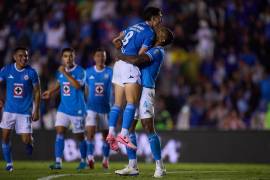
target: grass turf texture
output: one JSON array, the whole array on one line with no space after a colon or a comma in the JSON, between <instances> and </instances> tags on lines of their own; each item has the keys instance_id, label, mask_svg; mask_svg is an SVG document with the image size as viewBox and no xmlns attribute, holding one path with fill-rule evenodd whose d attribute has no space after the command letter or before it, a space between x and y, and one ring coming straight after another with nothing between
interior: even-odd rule
<instances>
[{"instance_id":1,"label":"grass turf texture","mask_svg":"<svg viewBox=\"0 0 270 180\"><path fill-rule=\"evenodd\" d=\"M104 172L102 168L100 163L95 163L95 170L85 169L87 170L78 171L75 169L79 163L63 163L63 170L51 170L47 167L53 162L25 161L15 161L14 166L14 171L10 173L4 170L5 165L3 161L0 161L0 179L3 180L13 179L28 180L41 178L47 177L47 180L49 175L52 179L63 180L69 180L74 179L78 180L91 179L112 180L116 179L118 180L133 179L137 178L138 180L147 179L155 179L152 178L154 171L155 165L151 164L139 163L140 175L137 177L127 177L115 175L114 172L117 169L124 168L124 163L111 162L110 166L110 170ZM166 164L167 174L163 179L192 180L270 180L270 164L230 164L208 163L200 164L202 163L181 163L179 164Z\"/></svg>"}]
</instances>

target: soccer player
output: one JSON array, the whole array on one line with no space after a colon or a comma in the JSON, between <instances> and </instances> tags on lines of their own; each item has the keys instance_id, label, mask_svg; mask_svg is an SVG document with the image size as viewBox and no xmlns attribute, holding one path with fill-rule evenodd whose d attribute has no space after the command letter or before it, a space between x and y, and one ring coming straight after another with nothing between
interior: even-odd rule
<instances>
[{"instance_id":1,"label":"soccer player","mask_svg":"<svg viewBox=\"0 0 270 180\"><path fill-rule=\"evenodd\" d=\"M121 143L132 149L136 149L136 146L130 141L129 136L129 129L133 121L136 108L140 97L141 91L141 81L140 77L141 73L138 67L132 64L120 60L115 63L113 71L113 77L112 82L114 83L115 99L115 103L110 112L109 117L109 133L106 140L109 143L112 150L118 151L119 149L117 142ZM114 39L113 42L116 46L121 46L122 53L126 55L133 55L142 54L152 46L155 34L152 28L158 26L161 22L162 15L160 8L150 7L143 12L145 22L140 23L132 26L121 32L119 36ZM123 115L123 120L121 132L115 139L115 129L119 115L121 112L121 108L123 105L123 101L124 95L127 103L124 110Z\"/></svg>"},{"instance_id":2,"label":"soccer player","mask_svg":"<svg viewBox=\"0 0 270 180\"><path fill-rule=\"evenodd\" d=\"M94 139L95 133L97 128L102 131L103 139L103 148L102 146L103 154L103 158L102 165L104 169L108 169L109 165L109 157L110 149L109 144L105 141L108 134L108 114L110 110L111 89L112 83L111 84L112 76L112 70L110 67L106 67L105 63L106 59L106 51L102 49L97 49L94 54L95 66L91 67L86 70L86 86L87 108L86 126L87 136L87 154L88 164L91 170L94 168L94 148L95 144Z\"/></svg>"},{"instance_id":3,"label":"soccer player","mask_svg":"<svg viewBox=\"0 0 270 180\"><path fill-rule=\"evenodd\" d=\"M144 129L147 132L151 150L154 158L156 162L156 167L155 172L153 176L158 178L164 176L166 172L161 157L161 147L159 138L155 131L154 124L154 106L155 86L155 82L157 78L160 68L164 59L164 49L163 47L171 43L173 39L173 35L171 31L165 27L160 27L155 29L156 33L156 40L153 48L152 48L145 53L141 55L137 56L126 56L122 54L119 55L119 59L137 65L141 67L142 77L142 84L143 88L138 111L137 112L137 118L135 119L140 119ZM129 159L129 164L125 169L115 171L116 174L123 175L138 175L139 173L137 166L137 162L136 151L127 147L127 152ZM136 140L135 129L137 121L134 122L130 131L130 138L133 144L137 145Z\"/></svg>"},{"instance_id":4,"label":"soccer player","mask_svg":"<svg viewBox=\"0 0 270 180\"><path fill-rule=\"evenodd\" d=\"M55 163L50 166L51 169L62 169L62 159L64 147L64 135L71 122L72 126L72 131L79 142L79 146L81 155L81 161L77 169L85 169L87 165L86 162L86 142L84 139L84 118L86 109L85 105L84 96L84 91L83 89L85 81L85 72L83 68L75 64L75 53L74 49L70 48L64 48L61 53L62 63L58 70L56 86L46 91L42 95L42 99L49 99L53 95L60 91L61 99L56 116L56 120L55 125L56 129L55 152Z\"/></svg>"},{"instance_id":5,"label":"soccer player","mask_svg":"<svg viewBox=\"0 0 270 180\"><path fill-rule=\"evenodd\" d=\"M28 65L29 57L29 53L26 47L17 47L14 51L13 56L15 63L7 65L1 69L0 74L0 81L6 81L6 97L5 102L1 99L1 104L0 108L1 110L4 103L4 110L0 126L2 129L2 148L3 156L6 162L6 171L13 171L13 163L11 155L10 136L11 130L15 128L17 134L20 134L22 140L25 145L25 148L28 155L32 155L33 147L32 128L31 121L39 121L40 111L40 84L38 75L36 71ZM33 106L33 100L34 102L34 109Z\"/></svg>"}]
</instances>

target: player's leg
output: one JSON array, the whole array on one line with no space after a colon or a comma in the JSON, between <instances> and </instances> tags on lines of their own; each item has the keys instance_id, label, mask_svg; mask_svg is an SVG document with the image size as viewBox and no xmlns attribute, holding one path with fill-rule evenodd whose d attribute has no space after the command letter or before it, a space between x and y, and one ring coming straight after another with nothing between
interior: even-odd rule
<instances>
[{"instance_id":1,"label":"player's leg","mask_svg":"<svg viewBox=\"0 0 270 180\"><path fill-rule=\"evenodd\" d=\"M121 110L123 105L123 101L125 93L124 92L124 87L121 86L117 84L114 84L114 88L115 100L114 106L112 107L110 112L109 115L109 133L106 139L106 141L110 144L110 148L115 151L118 151L119 149L118 145L115 138L115 130L120 113L121 115Z\"/></svg>"},{"instance_id":2,"label":"player's leg","mask_svg":"<svg viewBox=\"0 0 270 180\"><path fill-rule=\"evenodd\" d=\"M135 176L139 175L139 172L137 163L137 159L136 150L126 147L128 157L129 161L128 166L120 170L116 170L115 173L119 175L131 176ZM139 120L134 119L134 120L130 129L129 134L130 141L135 145L137 146L136 136L135 131L136 125L138 121Z\"/></svg>"},{"instance_id":3,"label":"player's leg","mask_svg":"<svg viewBox=\"0 0 270 180\"><path fill-rule=\"evenodd\" d=\"M142 123L142 125L148 136L148 138L152 154L156 163L156 168L155 172L154 177L162 177L164 174L165 176L166 171L164 167L163 162L161 156L161 145L159 137L155 131L154 124L154 119L152 118L141 119Z\"/></svg>"},{"instance_id":4,"label":"player's leg","mask_svg":"<svg viewBox=\"0 0 270 180\"><path fill-rule=\"evenodd\" d=\"M0 128L2 129L2 151L4 159L6 162L6 168L4 168L8 171L13 171L13 164L11 152L10 136L11 132L15 125L15 119L14 114L10 113L4 112L2 116L2 120L0 124Z\"/></svg>"},{"instance_id":5,"label":"player's leg","mask_svg":"<svg viewBox=\"0 0 270 180\"><path fill-rule=\"evenodd\" d=\"M140 98L141 92L141 88L139 84L137 83L127 83L129 84L125 84L125 92L126 96L127 104L124 111L123 116L123 120L121 132L117 139L120 143L122 143L130 148L135 149L136 149L136 145L135 145L130 141L129 136L129 130L133 122L134 117L137 105Z\"/></svg>"},{"instance_id":6,"label":"player's leg","mask_svg":"<svg viewBox=\"0 0 270 180\"><path fill-rule=\"evenodd\" d=\"M89 110L91 111L87 111L86 124L85 123L86 128L86 132L87 142L86 140L87 146L87 157L88 165L90 169L94 169L94 154L95 144L94 140L96 129L96 123L97 113L93 111Z\"/></svg>"},{"instance_id":7,"label":"player's leg","mask_svg":"<svg viewBox=\"0 0 270 180\"><path fill-rule=\"evenodd\" d=\"M23 133L19 134L21 135L22 142L25 144L25 148L27 155L32 155L33 149L33 138L31 133Z\"/></svg>"},{"instance_id":8,"label":"player's leg","mask_svg":"<svg viewBox=\"0 0 270 180\"><path fill-rule=\"evenodd\" d=\"M83 116L77 116L79 117L73 116L69 116L70 120L72 123L72 131L76 139L79 143L80 154L81 156L81 160L78 167L77 166L77 170L85 169L87 167L86 158L87 151L87 147L85 139L85 134L84 136L85 130L85 120Z\"/></svg>"},{"instance_id":9,"label":"player's leg","mask_svg":"<svg viewBox=\"0 0 270 180\"><path fill-rule=\"evenodd\" d=\"M56 129L56 134L54 148L55 146L55 163L49 166L51 170L52 169L62 169L62 160L64 148L64 137L66 130L70 123L68 118L67 115L61 112L57 112L56 117L55 127Z\"/></svg>"},{"instance_id":10,"label":"player's leg","mask_svg":"<svg viewBox=\"0 0 270 180\"><path fill-rule=\"evenodd\" d=\"M11 129L6 129L2 128L2 151L4 159L6 162L6 170L9 171L13 171L13 163L12 159L11 152L10 137Z\"/></svg>"},{"instance_id":11,"label":"player's leg","mask_svg":"<svg viewBox=\"0 0 270 180\"><path fill-rule=\"evenodd\" d=\"M109 168L109 160L110 150L110 146L108 142L106 141L106 137L107 137L109 132L108 127L108 114L104 113L106 114L99 113L98 116L99 117L98 120L98 126L102 133L103 139L102 149L103 155L102 166L104 170L105 168L105 170Z\"/></svg>"}]
</instances>

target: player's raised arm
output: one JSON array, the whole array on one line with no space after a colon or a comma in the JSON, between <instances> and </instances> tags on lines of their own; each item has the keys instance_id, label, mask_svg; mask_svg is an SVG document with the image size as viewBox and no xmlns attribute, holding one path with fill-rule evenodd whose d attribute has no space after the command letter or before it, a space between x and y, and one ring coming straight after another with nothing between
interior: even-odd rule
<instances>
[{"instance_id":1,"label":"player's raised arm","mask_svg":"<svg viewBox=\"0 0 270 180\"><path fill-rule=\"evenodd\" d=\"M147 55L144 53L140 55L134 56L127 56L119 52L117 55L119 59L120 59L129 63L133 64L137 66L145 65L149 65L151 61L151 60L148 55Z\"/></svg>"},{"instance_id":2,"label":"player's raised arm","mask_svg":"<svg viewBox=\"0 0 270 180\"><path fill-rule=\"evenodd\" d=\"M122 40L124 37L124 32L120 32L118 36L117 37L113 39L112 43L113 43L116 49L120 49L122 46Z\"/></svg>"},{"instance_id":3,"label":"player's raised arm","mask_svg":"<svg viewBox=\"0 0 270 180\"><path fill-rule=\"evenodd\" d=\"M64 75L71 84L71 85L77 89L80 89L82 87L79 81L78 81L73 77L72 76L69 72L66 71L64 66L60 66L58 70L58 71Z\"/></svg>"}]
</instances>

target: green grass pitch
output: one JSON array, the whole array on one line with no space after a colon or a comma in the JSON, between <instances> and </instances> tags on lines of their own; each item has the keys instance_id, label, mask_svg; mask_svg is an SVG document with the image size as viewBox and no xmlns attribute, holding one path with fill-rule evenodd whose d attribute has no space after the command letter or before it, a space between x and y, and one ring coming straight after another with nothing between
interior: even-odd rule
<instances>
[{"instance_id":1,"label":"green grass pitch","mask_svg":"<svg viewBox=\"0 0 270 180\"><path fill-rule=\"evenodd\" d=\"M49 180L53 179L60 180L73 180L71 179L80 180L92 180L96 179L105 180L114 180L139 179L137 180L151 179L153 180L154 164L139 163L140 173L139 177L129 177L119 176L114 174L114 170L119 169L124 167L125 163L111 162L110 166L110 170L104 172L102 168L100 163L95 163L95 169L93 170L85 169L87 170L80 171L74 170L79 163L63 163L63 170L53 171L47 168L52 162L28 161L15 161L14 166L14 171L10 173L5 171L4 168L5 165L3 161L0 161L0 180L7 180L11 179L26 180L36 179L43 180ZM166 164L167 174L163 179L188 180L270 180L270 164L237 164L201 163L180 163L178 164Z\"/></svg>"}]
</instances>

